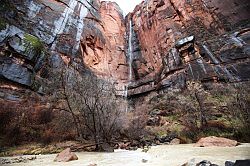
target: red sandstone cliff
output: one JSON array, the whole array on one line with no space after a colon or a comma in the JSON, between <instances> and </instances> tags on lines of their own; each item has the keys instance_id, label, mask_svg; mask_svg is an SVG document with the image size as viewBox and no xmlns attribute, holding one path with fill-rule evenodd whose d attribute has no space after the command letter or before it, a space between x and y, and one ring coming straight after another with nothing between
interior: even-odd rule
<instances>
[{"instance_id":1,"label":"red sandstone cliff","mask_svg":"<svg viewBox=\"0 0 250 166\"><path fill-rule=\"evenodd\" d=\"M87 68L95 73L96 75L119 83L126 82L127 78L127 70L126 58L124 50L125 42L125 27L124 20L119 7L116 3L95 1L81 1L73 0L57 1L40 0L28 1L24 0L20 1L13 0L9 1L0 1L1 22L0 37L1 46L0 69L1 82L2 92L8 85L17 86L26 89L26 88L40 92L48 86L45 83L47 79L51 79L46 76L49 70L48 66L59 69L62 63L70 64L78 70L83 70ZM3 92L3 96L8 95L8 93ZM23 96L15 96L18 98Z\"/></svg>"},{"instance_id":2,"label":"red sandstone cliff","mask_svg":"<svg viewBox=\"0 0 250 166\"><path fill-rule=\"evenodd\" d=\"M196 79L204 81L242 81L250 79L245 73L250 73L249 64L249 19L250 15L249 10L249 2L239 3L235 1L210 1L206 0L202 1L197 0L191 1L167 0L147 0L138 5L133 12L128 15L126 19L127 27L129 27L129 20L132 20L134 33L134 37L133 41L137 41L134 46L133 72L135 81L130 86L130 94L137 94L153 90L162 87L184 86L186 79ZM245 59L243 63L241 59Z\"/></svg>"},{"instance_id":3,"label":"red sandstone cliff","mask_svg":"<svg viewBox=\"0 0 250 166\"><path fill-rule=\"evenodd\" d=\"M3 0L1 4L1 30L0 34L1 50L1 86L6 87L10 85L19 86L43 93L42 89L46 89L46 78L47 65L59 68L62 62L69 64L82 71L87 68L94 72L97 76L117 82L117 87L122 90L125 83L129 83L130 95L142 93L166 87L183 86L187 79L198 79L204 81L244 81L249 79L249 23L249 4L247 0L239 3L235 0L231 1L207 0L200 1L158 0L148 0L141 3L124 19L117 4L109 2L66 0L61 1L35 0L31 1ZM128 47L130 41L133 55L131 60ZM29 49L34 51L26 52L28 43ZM128 28L131 20L132 29ZM131 72L132 80L128 77ZM4 96L9 94L3 91Z\"/></svg>"},{"instance_id":4,"label":"red sandstone cliff","mask_svg":"<svg viewBox=\"0 0 250 166\"><path fill-rule=\"evenodd\" d=\"M125 40L124 36L125 32L125 26L124 21L121 10L116 3L106 2L102 2L100 8L101 22L100 30L99 34L93 34L93 32L90 28L90 34L81 40L82 55L84 58L84 63L94 71L98 75L103 75L107 79L113 79L114 81L123 82L127 79L127 70L126 58L124 50ZM99 42L98 38L101 34L104 38L104 43Z\"/></svg>"}]
</instances>

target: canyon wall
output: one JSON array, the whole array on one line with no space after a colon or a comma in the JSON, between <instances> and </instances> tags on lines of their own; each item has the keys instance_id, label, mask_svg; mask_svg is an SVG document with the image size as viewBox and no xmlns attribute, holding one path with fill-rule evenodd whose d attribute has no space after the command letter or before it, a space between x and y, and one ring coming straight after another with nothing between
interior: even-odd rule
<instances>
[{"instance_id":1,"label":"canyon wall","mask_svg":"<svg viewBox=\"0 0 250 166\"><path fill-rule=\"evenodd\" d=\"M63 63L81 72L92 71L98 76L116 83L119 94L126 94L122 92L128 87L128 95L131 96L156 90L174 87L184 87L186 81L192 79L215 82L221 81L226 82L246 81L250 79L249 50L249 37L250 33L249 26L249 0L239 2L232 0L221 1L217 0L189 0L185 1L175 0L147 0L138 5L134 10L124 18L121 10L116 3L108 2L101 2L96 0L3 0L0 3L0 80L0 97L5 100L16 101L21 101L26 92L45 95L48 80L53 80L48 73L55 68L60 68ZM132 48L128 48L130 42ZM131 73L132 78L128 78Z\"/></svg>"},{"instance_id":2,"label":"canyon wall","mask_svg":"<svg viewBox=\"0 0 250 166\"><path fill-rule=\"evenodd\" d=\"M50 82L54 79L50 75L51 70L61 68L63 63L74 68L80 72L92 71L98 76L121 84L127 81L127 70L126 58L124 50L125 42L125 25L121 10L116 3L106 2L101 2L97 0L15 0L4 0L0 2L0 93L0 97L4 100L12 102L22 102L25 98L29 98L31 93L41 98L45 94Z\"/></svg>"},{"instance_id":3,"label":"canyon wall","mask_svg":"<svg viewBox=\"0 0 250 166\"><path fill-rule=\"evenodd\" d=\"M249 7L249 1L240 2L229 0L225 1L209 0L192 0L188 1L172 0L148 0L138 5L133 12L126 17L127 28L131 19L134 33L132 40L134 44L133 55L133 68L134 82L129 85L129 94L134 95L163 88L176 87L183 87L186 80L194 79L196 80L216 82L220 81L229 82L249 81L250 75L249 58L250 54L249 49L249 20L250 16Z\"/></svg>"}]
</instances>

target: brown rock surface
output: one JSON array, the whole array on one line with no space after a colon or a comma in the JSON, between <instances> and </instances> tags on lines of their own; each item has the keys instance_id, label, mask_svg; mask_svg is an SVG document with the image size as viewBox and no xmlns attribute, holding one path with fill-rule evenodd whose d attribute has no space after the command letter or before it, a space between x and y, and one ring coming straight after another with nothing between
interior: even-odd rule
<instances>
[{"instance_id":1,"label":"brown rock surface","mask_svg":"<svg viewBox=\"0 0 250 166\"><path fill-rule=\"evenodd\" d=\"M217 137L212 136L210 137L201 138L195 145L195 146L202 147L209 147L213 146L226 147L233 147L237 145L238 144L237 141L228 139L227 138Z\"/></svg>"},{"instance_id":2,"label":"brown rock surface","mask_svg":"<svg viewBox=\"0 0 250 166\"><path fill-rule=\"evenodd\" d=\"M64 1L50 1L46 0L38 1L34 0L30 1L26 0L19 1L13 0L9 1L5 0L1 2L0 14L1 13L0 21L1 23L0 32L1 53L0 62L0 77L6 80L30 87L41 78L43 83L47 81L40 74L46 72L48 65L55 67L59 67L63 63L74 66L78 70L83 70L87 68L94 72L97 76L104 77L107 79L118 82L123 82L127 80L127 66L126 57L124 51L125 40L124 36L125 32L125 26L122 12L116 3L108 2L100 2L99 0L87 1L68 0ZM34 49L31 42L30 48L41 51L26 52L27 48L27 40L36 41ZM8 56L9 50L14 50L13 56ZM46 64L47 59L50 63ZM21 78L17 77L21 74Z\"/></svg>"},{"instance_id":3,"label":"brown rock surface","mask_svg":"<svg viewBox=\"0 0 250 166\"><path fill-rule=\"evenodd\" d=\"M169 0L147 0L138 5L133 12L128 15L126 19L126 27L129 27L129 21L132 20L134 34L132 39L133 45L133 65L134 84L130 86L129 95L139 94L152 91L159 88L178 87L185 85L185 80L190 79L209 81L228 81L232 82L249 80L250 78L243 74L242 69L244 67L249 74L248 64L249 66L249 54L247 50L249 49L249 39L247 39L249 35L249 22L250 14L248 8L250 3L244 0L244 4L229 0L221 2L222 1L197 0L191 1ZM226 57L235 58L232 63L227 60L231 59ZM187 40L193 36L193 40L189 41ZM245 59L244 63L239 59ZM232 57L232 51L235 56ZM224 58L219 58L223 55ZM182 43L180 46L178 43ZM135 84L138 86L133 86Z\"/></svg>"},{"instance_id":4,"label":"brown rock surface","mask_svg":"<svg viewBox=\"0 0 250 166\"><path fill-rule=\"evenodd\" d=\"M177 145L181 143L181 140L177 138L174 138L171 142L170 140L170 145Z\"/></svg>"},{"instance_id":5,"label":"brown rock surface","mask_svg":"<svg viewBox=\"0 0 250 166\"><path fill-rule=\"evenodd\" d=\"M160 88L177 87L184 86L187 79L195 79L213 81L242 81L249 80L249 54L249 1L245 0L240 4L235 0L222 2L217 0L190 1L170 0L148 0L141 3L124 20L121 10L117 4L112 2L88 1L81 2L76 0L56 1L37 1L33 0L29 3L25 0L20 1L14 0L9 1L3 0L3 6L0 10L3 26L1 26L0 38L3 48L14 49L16 53L11 57L1 58L1 70L0 75L6 80L27 86L38 85L37 89L44 89L45 85L39 85L45 80L39 75L46 71L45 58L42 52L38 54L26 54L23 46L24 36L31 35L44 45L53 66L57 66L62 62L73 66L80 71L86 67L92 71L98 76L117 82L117 90L123 90L126 83L130 82L128 95L132 95L150 92ZM133 80L129 80L128 48L130 27L130 19L132 23L132 50L133 54L132 67ZM194 35L194 40L184 43L184 39ZM18 73L22 73L22 79L18 78ZM24 60L24 65L19 64ZM177 45L180 41L183 45Z\"/></svg>"},{"instance_id":6,"label":"brown rock surface","mask_svg":"<svg viewBox=\"0 0 250 166\"><path fill-rule=\"evenodd\" d=\"M54 160L56 162L70 162L68 161L78 160L78 158L75 153L71 152L70 148L68 148L62 151L62 152L58 154Z\"/></svg>"},{"instance_id":7,"label":"brown rock surface","mask_svg":"<svg viewBox=\"0 0 250 166\"><path fill-rule=\"evenodd\" d=\"M98 32L92 30L94 29L90 29L87 33L85 32L84 36L81 40L82 55L84 59L84 63L98 75L106 77L108 79L113 79L113 81L123 82L128 79L126 59L125 52L124 53L125 37L124 39L125 27L124 20L122 15L122 11L116 3L108 2L102 2L100 8L100 13L101 19L100 26L98 23Z\"/></svg>"}]
</instances>

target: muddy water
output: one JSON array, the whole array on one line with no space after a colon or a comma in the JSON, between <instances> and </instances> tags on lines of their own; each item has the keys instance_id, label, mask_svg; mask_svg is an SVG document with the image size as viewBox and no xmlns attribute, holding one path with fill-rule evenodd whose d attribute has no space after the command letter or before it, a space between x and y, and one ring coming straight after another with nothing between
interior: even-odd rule
<instances>
[{"instance_id":1,"label":"muddy water","mask_svg":"<svg viewBox=\"0 0 250 166\"><path fill-rule=\"evenodd\" d=\"M228 160L233 161L240 159L250 159L250 144L245 144L235 147L213 147L205 148L195 147L189 144L190 145L164 145L152 147L147 153L143 152L139 148L137 151L133 151L117 150L113 153L90 153L84 152L76 153L79 159L79 160L66 163L61 163L53 162L56 155L39 155L36 160L27 163L9 164L7 165L20 166L82 166L87 166L94 163L98 166L179 166L187 162L196 163L202 160L208 160L215 164L219 165L224 166L224 162Z\"/></svg>"}]
</instances>

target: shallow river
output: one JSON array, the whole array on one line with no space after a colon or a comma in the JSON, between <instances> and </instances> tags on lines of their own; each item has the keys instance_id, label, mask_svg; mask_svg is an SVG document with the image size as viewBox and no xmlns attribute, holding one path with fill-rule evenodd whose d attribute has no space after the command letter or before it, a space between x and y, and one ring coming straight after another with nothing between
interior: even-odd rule
<instances>
[{"instance_id":1,"label":"shallow river","mask_svg":"<svg viewBox=\"0 0 250 166\"><path fill-rule=\"evenodd\" d=\"M190 144L186 145L162 145L153 147L146 153L139 149L136 151L116 150L114 153L92 153L84 152L76 153L79 159L79 160L66 163L61 163L53 162L56 155L38 155L36 160L30 161L28 163L10 164L6 165L12 166L87 166L94 163L98 166L180 166L186 162L197 163L203 160L208 160L215 164L219 165L224 166L225 160L234 161L238 159L250 159L250 144L246 144L240 145L236 147L208 147L210 148L195 147Z\"/></svg>"}]
</instances>

